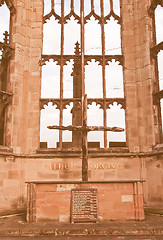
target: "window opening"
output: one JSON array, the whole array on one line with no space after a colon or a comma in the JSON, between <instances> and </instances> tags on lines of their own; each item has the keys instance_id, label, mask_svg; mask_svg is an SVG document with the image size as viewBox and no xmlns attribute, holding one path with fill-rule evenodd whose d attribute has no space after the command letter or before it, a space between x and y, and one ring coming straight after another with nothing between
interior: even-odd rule
<instances>
[{"instance_id":1,"label":"window opening","mask_svg":"<svg viewBox=\"0 0 163 240\"><path fill-rule=\"evenodd\" d=\"M55 20L53 16L49 19L51 20L47 20L46 24L44 24L44 28L43 30L44 34L43 41L43 54L60 54L60 52L61 32L60 25L59 25L57 20Z\"/></svg>"},{"instance_id":2,"label":"window opening","mask_svg":"<svg viewBox=\"0 0 163 240\"><path fill-rule=\"evenodd\" d=\"M125 129L125 113L124 109L123 109L121 104L117 104L117 102L115 102L111 105L110 103L109 108L107 111L107 118L108 120L107 125L112 127L116 125L124 129ZM109 132L107 133L108 139L108 147L126 147L126 131L124 131L119 133L115 132L111 133Z\"/></svg>"},{"instance_id":3,"label":"window opening","mask_svg":"<svg viewBox=\"0 0 163 240\"><path fill-rule=\"evenodd\" d=\"M66 0L68 1L64 1L64 16L67 16L71 11L71 0ZM63 0L61 0L61 1L62 1ZM72 10L73 10L73 9L72 8Z\"/></svg>"},{"instance_id":4,"label":"window opening","mask_svg":"<svg viewBox=\"0 0 163 240\"><path fill-rule=\"evenodd\" d=\"M51 2L48 0L44 0L44 16L45 16L50 13L52 9L51 8Z\"/></svg>"},{"instance_id":5,"label":"window opening","mask_svg":"<svg viewBox=\"0 0 163 240\"><path fill-rule=\"evenodd\" d=\"M54 136L54 134L46 127L52 124L54 124L58 125L59 123L59 109L57 109L57 105L53 105L53 103L52 102L48 102L46 106L46 104L41 106L42 110L41 109L40 130L41 128L40 134L41 148L55 148L57 147L56 144L59 140L59 131L56 131Z\"/></svg>"},{"instance_id":6,"label":"window opening","mask_svg":"<svg viewBox=\"0 0 163 240\"><path fill-rule=\"evenodd\" d=\"M114 0L113 8L114 12L117 16L120 16L120 1L118 0Z\"/></svg>"},{"instance_id":7,"label":"window opening","mask_svg":"<svg viewBox=\"0 0 163 240\"><path fill-rule=\"evenodd\" d=\"M102 126L103 124L103 110L102 110L100 105L94 102L91 103L93 104L88 105L87 115L88 117L88 126ZM88 133L88 147L93 148L103 148L104 146L104 136L103 132L93 131Z\"/></svg>"},{"instance_id":8,"label":"window opening","mask_svg":"<svg viewBox=\"0 0 163 240\"><path fill-rule=\"evenodd\" d=\"M155 11L155 18L156 34L156 43L158 44L163 41L162 32L163 20L163 16L162 12L163 10L161 6L159 5L158 5Z\"/></svg>"},{"instance_id":9,"label":"window opening","mask_svg":"<svg viewBox=\"0 0 163 240\"><path fill-rule=\"evenodd\" d=\"M80 25L76 22L79 22L72 16L71 15L70 20L67 20L67 22L64 27L65 28L64 37L64 54L74 55L72 54L74 54L74 50L75 44L78 40L80 43Z\"/></svg>"},{"instance_id":10,"label":"window opening","mask_svg":"<svg viewBox=\"0 0 163 240\"><path fill-rule=\"evenodd\" d=\"M102 50L101 45L101 29L99 23L99 21L92 16L90 18L85 25L85 53L86 55L97 54L101 55Z\"/></svg>"},{"instance_id":11,"label":"window opening","mask_svg":"<svg viewBox=\"0 0 163 240\"><path fill-rule=\"evenodd\" d=\"M9 39L10 19L10 11L12 15L13 14L15 10L15 9L11 2L7 0L7 6L5 2L6 1L0 1L0 120L1 118L0 125L0 145L6 145L5 138L5 128L7 123L6 116L7 111L7 107L10 102L12 94L8 91L8 85L9 79L8 75L9 61L12 53L12 49L9 44Z\"/></svg>"},{"instance_id":12,"label":"window opening","mask_svg":"<svg viewBox=\"0 0 163 240\"><path fill-rule=\"evenodd\" d=\"M121 27L119 23L118 25L118 21L116 21L111 15L110 20L107 20L107 23L105 25L106 43L106 54L111 55L121 54ZM114 35L111 30L111 29L114 29Z\"/></svg>"},{"instance_id":13,"label":"window opening","mask_svg":"<svg viewBox=\"0 0 163 240\"><path fill-rule=\"evenodd\" d=\"M0 25L1 23L0 32L0 41L2 42L4 38L3 34L5 31L9 32L10 18L10 12L6 5L7 4L5 4L1 6L0 9Z\"/></svg>"},{"instance_id":14,"label":"window opening","mask_svg":"<svg viewBox=\"0 0 163 240\"><path fill-rule=\"evenodd\" d=\"M160 91L163 90L163 66L162 68L163 60L163 52L159 52L158 55L157 59L158 61L158 71L159 83L159 87Z\"/></svg>"},{"instance_id":15,"label":"window opening","mask_svg":"<svg viewBox=\"0 0 163 240\"><path fill-rule=\"evenodd\" d=\"M91 11L91 0L84 0L84 16L86 17ZM80 1L79 4L80 6ZM80 11L79 14L80 16ZM80 8L80 7L79 6L79 8Z\"/></svg>"},{"instance_id":16,"label":"window opening","mask_svg":"<svg viewBox=\"0 0 163 240\"><path fill-rule=\"evenodd\" d=\"M121 98L124 98L124 94L123 79L123 75L122 66L117 62L113 59L112 62L109 62L109 65L106 66L106 95L109 99L109 97L115 98L117 97Z\"/></svg>"},{"instance_id":17,"label":"window opening","mask_svg":"<svg viewBox=\"0 0 163 240\"><path fill-rule=\"evenodd\" d=\"M87 95L88 98L102 98L103 96L102 79L102 66L99 66L98 62L95 62L95 60L92 60L92 61L88 63L89 64L85 66L85 91ZM96 72L95 70L96 68Z\"/></svg>"},{"instance_id":18,"label":"window opening","mask_svg":"<svg viewBox=\"0 0 163 240\"><path fill-rule=\"evenodd\" d=\"M81 147L81 131L75 133L67 134L63 133L64 124L71 124L78 127L82 125L82 110L83 106L82 97L86 92L88 96L87 102L88 106L88 124L94 125L97 120L97 126L101 126L101 131L90 132L88 136L88 141L93 141L94 135L97 145L100 142L101 147L107 148L109 146L108 139L108 133L102 129L108 127L109 122L107 120L110 116L108 109L110 109L109 105L114 103L121 104L122 108L125 109L125 100L123 92L123 80L122 72L123 58L121 52L120 29L120 10L119 1L107 0L80 0L76 1L72 0L49 0L48 5L45 9L44 22L53 16L57 22L61 32L59 49L53 52L47 51L51 48L45 46L41 61L42 66L52 60L60 69L58 75L59 79L58 97L51 97L51 94L42 94L42 96L50 96L50 99L43 97L40 99L41 105L51 102L59 108L59 127L54 129L59 129L59 140L58 147L62 148L65 141L72 141L71 147ZM112 61L119 66L113 67L121 73L114 75L107 70ZM114 31L114 23L117 27L116 34L113 41L108 40ZM52 79L49 85L54 89L55 83ZM112 97L111 93L111 88L116 89ZM61 10L55 11L56 3ZM99 116L94 121L95 113ZM45 30L44 34L48 33L51 30ZM46 80L42 87L46 87ZM46 6L48 0L43 2ZM71 118L69 114L71 111ZM53 44L49 42L48 44ZM52 131L55 136L54 131Z\"/></svg>"},{"instance_id":19,"label":"window opening","mask_svg":"<svg viewBox=\"0 0 163 240\"><path fill-rule=\"evenodd\" d=\"M65 126L72 125L72 114L71 112L73 107L73 103L70 103L70 105L68 105L67 104L66 109L63 110L63 125ZM72 132L70 131L64 131L63 134L63 145L64 143L63 147L66 148L66 147L68 148L70 147L71 149L72 137ZM59 142L58 145L59 147Z\"/></svg>"},{"instance_id":20,"label":"window opening","mask_svg":"<svg viewBox=\"0 0 163 240\"><path fill-rule=\"evenodd\" d=\"M72 59L71 61L67 63L68 64L64 66L63 73L63 97L66 98L73 98L73 78L72 74L73 70L74 62Z\"/></svg>"},{"instance_id":21,"label":"window opening","mask_svg":"<svg viewBox=\"0 0 163 240\"><path fill-rule=\"evenodd\" d=\"M163 9L162 10L163 5L161 1L156 1L152 0L151 5L149 9L149 14L153 19L153 46L151 49L151 57L153 61L155 68L155 72L154 89L153 98L155 107L154 108L157 113L158 118L158 122L157 122L159 130L159 142L163 142L163 134L162 130L163 120L163 100L162 102L163 96L163 86L162 82L163 74L162 68L163 56L162 49L163 51L163 44L162 29L163 19L162 15Z\"/></svg>"},{"instance_id":22,"label":"window opening","mask_svg":"<svg viewBox=\"0 0 163 240\"><path fill-rule=\"evenodd\" d=\"M45 64L47 65L43 65L42 68L42 79L41 96L43 98L59 98L60 86L60 68L57 64L57 63L50 60L50 61Z\"/></svg>"},{"instance_id":23,"label":"window opening","mask_svg":"<svg viewBox=\"0 0 163 240\"><path fill-rule=\"evenodd\" d=\"M110 13L110 0L104 0L104 16L105 16L109 15L107 14Z\"/></svg>"}]
</instances>

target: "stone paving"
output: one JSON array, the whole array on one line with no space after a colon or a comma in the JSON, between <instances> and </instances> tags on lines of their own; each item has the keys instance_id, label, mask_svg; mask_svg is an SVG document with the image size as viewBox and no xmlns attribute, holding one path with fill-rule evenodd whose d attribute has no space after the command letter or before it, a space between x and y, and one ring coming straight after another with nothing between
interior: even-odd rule
<instances>
[{"instance_id":1,"label":"stone paving","mask_svg":"<svg viewBox=\"0 0 163 240\"><path fill-rule=\"evenodd\" d=\"M0 218L0 240L16 239L15 238L22 240L26 239L39 240L53 239L57 238L58 240L67 239L71 240L75 239L82 240L80 239L99 240L97 239L104 240L108 239L115 240L122 239L128 240L132 239L133 240L141 239L152 240L163 240L163 215L151 214L147 214L145 220L141 221L129 221L125 222L113 221L109 221L104 223L90 224L68 224L52 222L42 222L34 223L30 224L25 221L25 215L20 216L16 216L8 218Z\"/></svg>"},{"instance_id":2,"label":"stone paving","mask_svg":"<svg viewBox=\"0 0 163 240\"><path fill-rule=\"evenodd\" d=\"M163 239L162 236L115 236L85 236L87 237L79 236L45 236L41 236L37 237L3 237L1 238L0 236L0 240L55 240L53 239L60 240L161 240Z\"/></svg>"}]
</instances>

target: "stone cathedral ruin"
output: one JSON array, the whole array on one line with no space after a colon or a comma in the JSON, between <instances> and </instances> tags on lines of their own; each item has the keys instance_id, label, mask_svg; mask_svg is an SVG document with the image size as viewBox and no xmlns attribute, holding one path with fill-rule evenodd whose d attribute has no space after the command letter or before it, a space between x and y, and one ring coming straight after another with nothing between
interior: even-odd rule
<instances>
[{"instance_id":1,"label":"stone cathedral ruin","mask_svg":"<svg viewBox=\"0 0 163 240\"><path fill-rule=\"evenodd\" d=\"M161 117L163 93L159 71L159 63L163 48L163 41L157 38L156 13L157 9L162 10L163 0L23 0L0 0L0 8L7 7L10 17L9 32L5 31L0 42L0 189L0 214L23 211L27 212L27 221L34 222L41 220L50 220L62 222L100 222L108 220L144 220L144 207L161 207L163 199L163 152L162 121ZM117 66L110 71L112 64Z\"/></svg>"}]
</instances>

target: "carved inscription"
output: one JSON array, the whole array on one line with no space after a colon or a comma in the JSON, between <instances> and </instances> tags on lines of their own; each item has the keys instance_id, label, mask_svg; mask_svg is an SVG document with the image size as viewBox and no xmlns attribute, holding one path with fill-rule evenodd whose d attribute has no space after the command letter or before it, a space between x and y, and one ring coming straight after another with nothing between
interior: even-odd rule
<instances>
[{"instance_id":1,"label":"carved inscription","mask_svg":"<svg viewBox=\"0 0 163 240\"><path fill-rule=\"evenodd\" d=\"M93 170L98 169L98 170L101 169L105 170L110 169L123 169L124 168L124 164L119 162L111 162L109 163L101 163L93 164L89 166L89 169Z\"/></svg>"},{"instance_id":2,"label":"carved inscription","mask_svg":"<svg viewBox=\"0 0 163 240\"><path fill-rule=\"evenodd\" d=\"M119 170L124 169L124 163L122 162L111 162L107 163L98 163L90 164L88 168L89 168L89 170ZM77 169L77 165L75 163L71 162L69 163L48 163L44 164L44 168L47 168L53 170L73 170Z\"/></svg>"},{"instance_id":3,"label":"carved inscription","mask_svg":"<svg viewBox=\"0 0 163 240\"><path fill-rule=\"evenodd\" d=\"M77 165L76 164L71 162L69 163L61 163L55 162L57 163L48 163L44 164L44 168L47 168L53 170L73 170L77 169Z\"/></svg>"},{"instance_id":4,"label":"carved inscription","mask_svg":"<svg viewBox=\"0 0 163 240\"><path fill-rule=\"evenodd\" d=\"M97 189L72 189L71 194L72 192L71 199L71 222L96 222L97 220Z\"/></svg>"}]
</instances>

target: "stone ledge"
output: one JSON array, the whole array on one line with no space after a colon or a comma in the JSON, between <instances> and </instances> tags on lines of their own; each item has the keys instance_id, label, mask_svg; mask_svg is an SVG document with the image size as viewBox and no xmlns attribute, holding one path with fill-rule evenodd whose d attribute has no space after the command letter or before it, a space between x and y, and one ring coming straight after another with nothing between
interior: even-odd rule
<instances>
[{"instance_id":1,"label":"stone ledge","mask_svg":"<svg viewBox=\"0 0 163 240\"><path fill-rule=\"evenodd\" d=\"M149 207L145 207L144 210L146 214L157 215L163 216L163 208Z\"/></svg>"},{"instance_id":2,"label":"stone ledge","mask_svg":"<svg viewBox=\"0 0 163 240\"><path fill-rule=\"evenodd\" d=\"M0 146L0 154L3 153L13 153L13 149L9 147L1 145Z\"/></svg>"},{"instance_id":3,"label":"stone ledge","mask_svg":"<svg viewBox=\"0 0 163 240\"><path fill-rule=\"evenodd\" d=\"M158 144L152 148L155 150L158 151L163 151L163 143L159 144Z\"/></svg>"},{"instance_id":4,"label":"stone ledge","mask_svg":"<svg viewBox=\"0 0 163 240\"><path fill-rule=\"evenodd\" d=\"M4 156L11 155L14 157L19 158L34 158L38 159L43 157L47 159L56 157L60 158L60 157L64 158L68 158L70 157L75 158L77 157L82 159L81 150L77 149L70 149L66 150L60 149L49 149L51 150L43 149L42 150L38 149L36 153L27 154L23 153L21 154L17 154L13 152L12 148L8 148L6 147L0 146L0 155ZM138 152L140 153L132 152L128 152L130 151L126 148L120 149L119 147L118 151L114 147L114 149L104 149L98 149L100 150L94 149L89 149L88 156L89 158L108 157L126 157L131 158L135 157L137 158L146 157L159 156L163 156L163 151L162 149L156 150L149 152Z\"/></svg>"},{"instance_id":5,"label":"stone ledge","mask_svg":"<svg viewBox=\"0 0 163 240\"><path fill-rule=\"evenodd\" d=\"M44 184L91 184L89 183L94 184L100 184L115 183L130 183L141 182L145 182L145 180L141 179L134 179L132 180L114 180L98 181L84 181L86 182L82 181L67 181L69 180L63 181L45 181L35 180L27 181L24 183L29 183Z\"/></svg>"}]
</instances>

